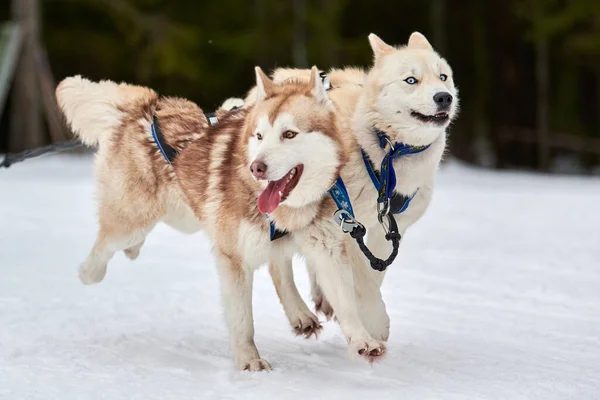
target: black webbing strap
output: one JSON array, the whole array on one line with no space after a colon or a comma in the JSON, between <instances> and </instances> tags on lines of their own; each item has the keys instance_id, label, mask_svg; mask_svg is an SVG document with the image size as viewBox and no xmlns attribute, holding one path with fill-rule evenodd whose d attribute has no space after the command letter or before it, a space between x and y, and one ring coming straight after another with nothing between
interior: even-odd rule
<instances>
[{"instance_id":1,"label":"black webbing strap","mask_svg":"<svg viewBox=\"0 0 600 400\"><path fill-rule=\"evenodd\" d=\"M12 153L6 154L3 160L0 164L0 168L7 168L16 163L32 158L38 157L45 154L51 153L55 153L84 146L82 142L76 139L60 142L49 145L22 151L18 153Z\"/></svg>"}]
</instances>

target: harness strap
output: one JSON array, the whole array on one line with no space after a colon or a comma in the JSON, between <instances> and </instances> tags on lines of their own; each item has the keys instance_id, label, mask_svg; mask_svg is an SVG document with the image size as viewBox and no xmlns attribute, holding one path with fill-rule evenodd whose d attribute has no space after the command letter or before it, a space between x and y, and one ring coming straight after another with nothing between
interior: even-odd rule
<instances>
[{"instance_id":1,"label":"harness strap","mask_svg":"<svg viewBox=\"0 0 600 400\"><path fill-rule=\"evenodd\" d=\"M269 220L270 224L270 241L273 241L281 238L287 235L288 233L287 231L283 230L283 231L276 228L274 222Z\"/></svg>"},{"instance_id":2,"label":"harness strap","mask_svg":"<svg viewBox=\"0 0 600 400\"><path fill-rule=\"evenodd\" d=\"M155 142L157 146L167 162L171 165L178 153L177 151L166 142L158 120L158 118L155 114L153 117L153 122L151 126L151 132Z\"/></svg>"},{"instance_id":3,"label":"harness strap","mask_svg":"<svg viewBox=\"0 0 600 400\"><path fill-rule=\"evenodd\" d=\"M387 241L391 241L393 248L392 252L388 258L384 260L377 258L368 248L364 242L364 237L367 232L365 227L359 222L355 218L350 199L347 190L341 177L338 177L335 183L329 190L330 195L338 207L338 209L334 214L334 219L344 232L350 234L352 238L356 241L361 251L369 261L370 265L373 269L381 272L386 270L388 266L392 264L397 255L401 237L393 214L387 214L388 225L387 230L382 221L382 226L386 229L386 233L385 237Z\"/></svg>"},{"instance_id":4,"label":"harness strap","mask_svg":"<svg viewBox=\"0 0 600 400\"><path fill-rule=\"evenodd\" d=\"M394 192L390 200L390 211L394 214L399 214L403 212L407 209L410 204L411 200L414 198L418 191L418 188L412 195L408 196L401 194L397 192ZM366 168L375 188L379 193L380 183L380 176L379 172L375 169L373 163L365 152L365 151L361 149L362 157Z\"/></svg>"},{"instance_id":5,"label":"harness strap","mask_svg":"<svg viewBox=\"0 0 600 400\"><path fill-rule=\"evenodd\" d=\"M394 159L407 155L419 153L428 149L431 145L419 146L412 146L397 142L393 144L387 134L379 129L375 128L375 132L378 137L380 146L383 150L389 143L390 149L382 161L380 169L381 175L376 186L379 193L378 199L378 203L383 203L392 197L396 184L396 176L393 164Z\"/></svg>"}]
</instances>

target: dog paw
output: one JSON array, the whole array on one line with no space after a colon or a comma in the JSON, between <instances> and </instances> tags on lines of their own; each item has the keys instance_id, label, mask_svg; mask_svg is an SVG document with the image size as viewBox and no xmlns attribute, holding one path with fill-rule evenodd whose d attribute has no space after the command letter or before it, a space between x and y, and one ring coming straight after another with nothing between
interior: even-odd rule
<instances>
[{"instance_id":1,"label":"dog paw","mask_svg":"<svg viewBox=\"0 0 600 400\"><path fill-rule=\"evenodd\" d=\"M130 248L123 250L123 251L126 257L133 261L133 260L137 259L140 253L140 248Z\"/></svg>"},{"instance_id":2,"label":"dog paw","mask_svg":"<svg viewBox=\"0 0 600 400\"><path fill-rule=\"evenodd\" d=\"M380 341L374 340L357 340L355 341L351 341L349 348L349 350L354 357L358 357L366 360L370 363L381 360L385 356L386 352L386 347L385 343Z\"/></svg>"},{"instance_id":3,"label":"dog paw","mask_svg":"<svg viewBox=\"0 0 600 400\"><path fill-rule=\"evenodd\" d=\"M293 322L292 325L294 332L297 336L303 335L307 340L314 335L317 338L323 327L317 317L314 314L310 313L302 315Z\"/></svg>"},{"instance_id":4,"label":"dog paw","mask_svg":"<svg viewBox=\"0 0 600 400\"><path fill-rule=\"evenodd\" d=\"M138 258L141 249L144 244L145 240L142 240L142 242L133 246L123 250L124 254L132 261Z\"/></svg>"},{"instance_id":5,"label":"dog paw","mask_svg":"<svg viewBox=\"0 0 600 400\"><path fill-rule=\"evenodd\" d=\"M324 315L327 321L331 320L334 316L334 311L332 307L326 298L321 293L313 298L315 305L315 310L319 315L319 313Z\"/></svg>"},{"instance_id":6,"label":"dog paw","mask_svg":"<svg viewBox=\"0 0 600 400\"><path fill-rule=\"evenodd\" d=\"M254 359L244 365L243 370L254 372L257 371L271 371L272 369L271 365L266 361L261 359Z\"/></svg>"},{"instance_id":7,"label":"dog paw","mask_svg":"<svg viewBox=\"0 0 600 400\"><path fill-rule=\"evenodd\" d=\"M106 264L101 265L92 263L86 261L80 266L79 271L79 277L82 283L89 285L101 282L104 278L106 274L107 268Z\"/></svg>"}]
</instances>

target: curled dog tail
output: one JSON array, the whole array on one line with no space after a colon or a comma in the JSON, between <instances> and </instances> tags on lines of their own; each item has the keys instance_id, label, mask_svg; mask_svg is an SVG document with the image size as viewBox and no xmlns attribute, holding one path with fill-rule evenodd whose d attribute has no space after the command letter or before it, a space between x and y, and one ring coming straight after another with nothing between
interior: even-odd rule
<instances>
[{"instance_id":1,"label":"curled dog tail","mask_svg":"<svg viewBox=\"0 0 600 400\"><path fill-rule=\"evenodd\" d=\"M124 114L124 106L135 103L156 102L157 94L150 89L126 84L120 84L110 81L93 82L78 75L69 77L60 82L56 90L56 97L59 105L73 131L86 146L97 146L103 136L111 135L121 125Z\"/></svg>"}]
</instances>

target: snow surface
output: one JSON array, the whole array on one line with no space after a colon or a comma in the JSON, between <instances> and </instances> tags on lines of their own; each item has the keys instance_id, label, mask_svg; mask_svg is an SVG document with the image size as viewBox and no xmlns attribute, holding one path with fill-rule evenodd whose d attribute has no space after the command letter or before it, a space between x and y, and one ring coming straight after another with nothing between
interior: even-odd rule
<instances>
[{"instance_id":1,"label":"snow surface","mask_svg":"<svg viewBox=\"0 0 600 400\"><path fill-rule=\"evenodd\" d=\"M350 361L338 325L329 321L318 341L293 336L265 268L256 273L254 298L256 341L262 356L276 368L270 373L239 372L232 368L216 273L207 238L201 234L187 236L161 225L149 237L139 259L132 263L119 253L110 265L105 282L88 288L79 282L76 270L94 241L96 229L91 156L61 156L28 161L0 171L0 399L375 399L600 399L600 180L596 178L556 177L519 173L501 173L472 169L453 162L443 167L431 208L407 234L398 260L390 269L383 290L392 325L388 359L374 366ZM294 267L301 294L308 300L308 278L301 260Z\"/></svg>"}]
</instances>

